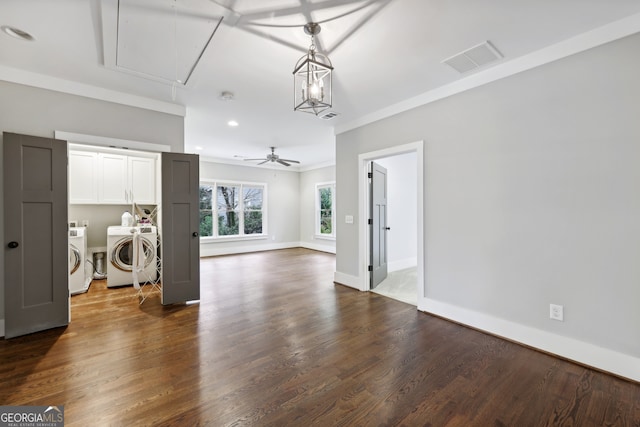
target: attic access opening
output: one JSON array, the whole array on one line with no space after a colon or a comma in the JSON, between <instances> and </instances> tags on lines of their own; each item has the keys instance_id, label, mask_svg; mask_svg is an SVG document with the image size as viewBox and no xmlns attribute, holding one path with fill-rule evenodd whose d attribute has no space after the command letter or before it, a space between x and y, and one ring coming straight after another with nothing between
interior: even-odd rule
<instances>
[{"instance_id":1,"label":"attic access opening","mask_svg":"<svg viewBox=\"0 0 640 427\"><path fill-rule=\"evenodd\" d=\"M106 67L136 75L147 79L169 84L179 84L186 85L213 38L223 19L229 15L229 11L211 2L206 11L189 9L184 2L172 0L112 0L102 2L102 19L104 54L104 62Z\"/></svg>"}]
</instances>

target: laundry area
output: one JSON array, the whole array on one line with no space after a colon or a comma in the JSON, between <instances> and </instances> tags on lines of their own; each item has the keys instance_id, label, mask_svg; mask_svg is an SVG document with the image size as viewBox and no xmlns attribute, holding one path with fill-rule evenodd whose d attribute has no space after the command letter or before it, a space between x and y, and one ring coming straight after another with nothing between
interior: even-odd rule
<instances>
[{"instance_id":1,"label":"laundry area","mask_svg":"<svg viewBox=\"0 0 640 427\"><path fill-rule=\"evenodd\" d=\"M160 254L158 222L160 193L159 154L148 152L80 144L69 144L68 153L69 289L72 305L74 295L90 292L92 282L98 280L105 282L107 288L133 287L132 293L138 291L141 304L150 292L160 290L161 259Z\"/></svg>"}]
</instances>

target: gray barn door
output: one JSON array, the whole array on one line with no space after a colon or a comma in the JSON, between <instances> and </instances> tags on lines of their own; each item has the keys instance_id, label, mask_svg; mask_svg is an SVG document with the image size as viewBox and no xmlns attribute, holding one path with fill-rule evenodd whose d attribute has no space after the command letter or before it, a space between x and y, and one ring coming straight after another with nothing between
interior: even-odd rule
<instances>
[{"instance_id":1,"label":"gray barn door","mask_svg":"<svg viewBox=\"0 0 640 427\"><path fill-rule=\"evenodd\" d=\"M387 277L387 243L386 234L389 229L387 226L387 170L383 167L371 161L370 202L370 254L371 284L370 288L373 289Z\"/></svg>"},{"instance_id":2,"label":"gray barn door","mask_svg":"<svg viewBox=\"0 0 640 427\"><path fill-rule=\"evenodd\" d=\"M199 246L199 161L198 155L171 153L162 153L162 184L161 235L162 276L162 304L164 305L200 299Z\"/></svg>"},{"instance_id":3,"label":"gray barn door","mask_svg":"<svg viewBox=\"0 0 640 427\"><path fill-rule=\"evenodd\" d=\"M67 325L69 320L67 197L67 142L59 140L7 133L3 133L5 270L5 337L9 338L56 327Z\"/></svg>"}]
</instances>

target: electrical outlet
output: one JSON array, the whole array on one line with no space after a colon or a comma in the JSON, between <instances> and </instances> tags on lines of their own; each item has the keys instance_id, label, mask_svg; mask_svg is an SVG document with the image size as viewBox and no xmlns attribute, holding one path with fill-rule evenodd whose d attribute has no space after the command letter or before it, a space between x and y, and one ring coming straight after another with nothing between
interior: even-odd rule
<instances>
[{"instance_id":1,"label":"electrical outlet","mask_svg":"<svg viewBox=\"0 0 640 427\"><path fill-rule=\"evenodd\" d=\"M550 304L550 319L561 321L563 321L563 307L562 305Z\"/></svg>"}]
</instances>

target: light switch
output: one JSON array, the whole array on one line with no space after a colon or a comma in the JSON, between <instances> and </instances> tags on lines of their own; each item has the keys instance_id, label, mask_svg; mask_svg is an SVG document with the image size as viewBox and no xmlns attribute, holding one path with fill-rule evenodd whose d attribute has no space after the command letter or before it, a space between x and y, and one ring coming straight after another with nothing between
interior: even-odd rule
<instances>
[{"instance_id":1,"label":"light switch","mask_svg":"<svg viewBox=\"0 0 640 427\"><path fill-rule=\"evenodd\" d=\"M345 223L349 224L353 224L354 220L353 216L351 215L346 215L345 218Z\"/></svg>"}]
</instances>

